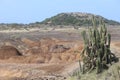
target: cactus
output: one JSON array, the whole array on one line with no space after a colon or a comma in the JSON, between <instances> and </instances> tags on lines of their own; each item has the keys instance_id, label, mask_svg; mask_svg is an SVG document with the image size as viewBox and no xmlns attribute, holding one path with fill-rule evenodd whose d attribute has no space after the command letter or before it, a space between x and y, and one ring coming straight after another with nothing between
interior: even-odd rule
<instances>
[{"instance_id":1,"label":"cactus","mask_svg":"<svg viewBox=\"0 0 120 80\"><path fill-rule=\"evenodd\" d=\"M84 47L81 53L81 55L83 58L84 66L83 64L84 68L83 72L90 72L94 69L96 69L97 73L101 72L104 68L108 66L108 64L111 64L112 62L112 61L116 60L116 56L113 53L112 54L110 50L111 36L107 31L107 27L106 29L105 25L103 21L100 22L101 24L100 28L98 30L98 26L97 28L95 17L93 17L92 23L93 21L93 26L92 28L88 28L88 33L85 31L82 32L82 35L84 43Z\"/></svg>"}]
</instances>

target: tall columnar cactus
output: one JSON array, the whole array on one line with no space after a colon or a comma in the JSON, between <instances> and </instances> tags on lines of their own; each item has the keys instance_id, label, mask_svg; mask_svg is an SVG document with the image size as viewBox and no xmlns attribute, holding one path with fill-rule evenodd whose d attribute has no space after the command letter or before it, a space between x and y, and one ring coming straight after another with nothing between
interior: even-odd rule
<instances>
[{"instance_id":1,"label":"tall columnar cactus","mask_svg":"<svg viewBox=\"0 0 120 80\"><path fill-rule=\"evenodd\" d=\"M83 58L84 68L82 69L85 69L81 71L85 72L89 72L94 69L96 69L97 73L101 72L101 71L107 67L108 67L108 64L112 64L112 62L116 60L116 58L114 54L112 53L111 53L110 49L111 35L107 32L107 28L106 28L104 23L102 20L101 23L100 28L97 27L95 18L93 16L93 27L88 29L88 32L84 31L81 33L83 38L84 43L84 47L81 53L81 55Z\"/></svg>"}]
</instances>

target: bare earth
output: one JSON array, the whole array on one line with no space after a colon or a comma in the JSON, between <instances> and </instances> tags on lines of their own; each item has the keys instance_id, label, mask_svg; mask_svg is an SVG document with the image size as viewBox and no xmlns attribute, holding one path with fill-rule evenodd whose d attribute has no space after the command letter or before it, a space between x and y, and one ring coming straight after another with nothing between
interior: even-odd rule
<instances>
[{"instance_id":1,"label":"bare earth","mask_svg":"<svg viewBox=\"0 0 120 80\"><path fill-rule=\"evenodd\" d=\"M49 80L66 80L67 76L73 72L76 68L79 68L78 60L81 59L80 54L79 54L82 49L83 46L82 41L80 34L81 28L78 32L78 30L72 30L64 30L48 31L44 31L36 30L38 31L19 32L0 32L0 47L1 45L0 52L0 80ZM120 52L119 54L120 48L120 44L119 39L120 41L120 28L118 27L112 27L108 28L108 30L112 35L112 40L111 49L119 58L120 56ZM19 54L20 52L20 56Z\"/></svg>"}]
</instances>

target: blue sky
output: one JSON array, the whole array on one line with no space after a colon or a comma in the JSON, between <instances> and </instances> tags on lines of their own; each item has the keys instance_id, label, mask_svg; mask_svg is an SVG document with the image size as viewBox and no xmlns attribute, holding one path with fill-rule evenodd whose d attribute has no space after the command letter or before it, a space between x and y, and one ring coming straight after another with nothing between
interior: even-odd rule
<instances>
[{"instance_id":1,"label":"blue sky","mask_svg":"<svg viewBox=\"0 0 120 80\"><path fill-rule=\"evenodd\" d=\"M120 22L120 4L120 0L0 0L0 23L30 23L38 21L41 21L45 19L55 15L59 13L66 12L83 12L92 13L103 16L104 17L110 19L115 20Z\"/></svg>"}]
</instances>

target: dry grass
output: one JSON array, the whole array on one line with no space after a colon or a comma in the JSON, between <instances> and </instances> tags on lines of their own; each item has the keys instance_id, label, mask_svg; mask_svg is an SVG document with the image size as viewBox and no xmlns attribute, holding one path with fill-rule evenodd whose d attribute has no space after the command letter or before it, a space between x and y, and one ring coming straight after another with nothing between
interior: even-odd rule
<instances>
[{"instance_id":1,"label":"dry grass","mask_svg":"<svg viewBox=\"0 0 120 80\"><path fill-rule=\"evenodd\" d=\"M67 80L120 80L120 67L119 63L115 63L107 70L106 70L99 74L96 74L96 71L90 72L92 73L80 74L80 73L76 75L74 73L74 76L72 76Z\"/></svg>"}]
</instances>

